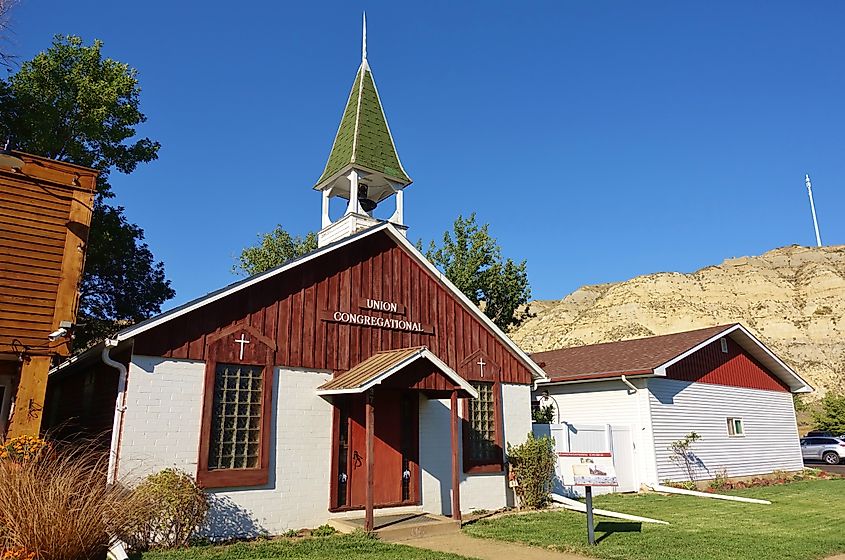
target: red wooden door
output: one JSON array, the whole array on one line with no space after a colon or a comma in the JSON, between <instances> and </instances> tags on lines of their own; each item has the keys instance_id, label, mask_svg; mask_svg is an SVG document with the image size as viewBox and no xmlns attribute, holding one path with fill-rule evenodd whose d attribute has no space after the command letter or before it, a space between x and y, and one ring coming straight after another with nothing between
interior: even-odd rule
<instances>
[{"instance_id":1,"label":"red wooden door","mask_svg":"<svg viewBox=\"0 0 845 560\"><path fill-rule=\"evenodd\" d=\"M418 395L412 391L378 390L375 397L374 462L374 506L381 507L419 502L418 437ZM348 490L345 508L364 508L366 501L366 436L364 395L348 400L348 457L346 468Z\"/></svg>"}]
</instances>

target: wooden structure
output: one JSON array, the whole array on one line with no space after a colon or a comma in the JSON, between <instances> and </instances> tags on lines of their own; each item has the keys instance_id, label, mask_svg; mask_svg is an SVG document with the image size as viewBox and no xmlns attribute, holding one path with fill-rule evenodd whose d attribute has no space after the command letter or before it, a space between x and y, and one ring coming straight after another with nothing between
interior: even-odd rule
<instances>
[{"instance_id":1,"label":"wooden structure","mask_svg":"<svg viewBox=\"0 0 845 560\"><path fill-rule=\"evenodd\" d=\"M54 358L69 355L70 337L62 336L51 342L47 337L64 322L74 323L79 301L79 288L92 212L97 171L87 168L14 151L12 155L22 163L14 166L0 165L0 382L5 404L0 411L0 428L4 428L13 401L14 412L8 427L8 436L39 435L48 371Z\"/></svg>"}]
</instances>

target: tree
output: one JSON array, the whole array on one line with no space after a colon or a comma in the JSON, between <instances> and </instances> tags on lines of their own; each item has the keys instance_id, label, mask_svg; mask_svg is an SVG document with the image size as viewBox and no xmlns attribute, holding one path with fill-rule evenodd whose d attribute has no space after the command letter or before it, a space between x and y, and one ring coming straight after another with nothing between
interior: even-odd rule
<instances>
[{"instance_id":1,"label":"tree","mask_svg":"<svg viewBox=\"0 0 845 560\"><path fill-rule=\"evenodd\" d=\"M13 58L12 54L6 50L6 45L9 41L8 35L9 25L9 15L13 6L17 3L17 0L0 0L0 66L10 68Z\"/></svg>"},{"instance_id":2,"label":"tree","mask_svg":"<svg viewBox=\"0 0 845 560\"><path fill-rule=\"evenodd\" d=\"M259 244L242 249L233 268L233 272L248 275L252 275L260 273L280 265L292 259L313 251L317 248L317 233L311 232L303 237L291 235L279 224L272 232L259 235Z\"/></svg>"},{"instance_id":3,"label":"tree","mask_svg":"<svg viewBox=\"0 0 845 560\"><path fill-rule=\"evenodd\" d=\"M19 71L5 80L0 79L0 123L4 123L19 149L54 159L91 167L100 170L81 290L80 310L77 321L89 325L77 332L76 346L82 347L119 328L134 323L160 311L161 304L175 295L164 275L163 263L155 261L144 240L143 229L127 221L122 207L109 205L106 201L114 196L109 183L109 175L112 170L130 174L139 163L156 160L160 144L147 138L135 139L135 126L147 120L139 108L140 89L136 70L123 63L102 56L102 42L96 41L88 47L76 36L57 36L50 47L22 65Z\"/></svg>"},{"instance_id":4,"label":"tree","mask_svg":"<svg viewBox=\"0 0 845 560\"><path fill-rule=\"evenodd\" d=\"M825 431L829 431L835 434L845 434L845 395L832 392L827 392L820 402L820 406L819 410L813 412L815 429Z\"/></svg>"},{"instance_id":5,"label":"tree","mask_svg":"<svg viewBox=\"0 0 845 560\"><path fill-rule=\"evenodd\" d=\"M468 218L459 217L454 221L453 230L444 233L442 246L438 246L432 241L425 255L434 264L475 304L482 308L485 314L499 327L504 330L517 326L530 316L528 305L531 295L525 259L518 264L509 258L503 259L497 240L489 234L489 224L478 225L474 213ZM421 251L423 247L421 240L417 246Z\"/></svg>"}]
</instances>

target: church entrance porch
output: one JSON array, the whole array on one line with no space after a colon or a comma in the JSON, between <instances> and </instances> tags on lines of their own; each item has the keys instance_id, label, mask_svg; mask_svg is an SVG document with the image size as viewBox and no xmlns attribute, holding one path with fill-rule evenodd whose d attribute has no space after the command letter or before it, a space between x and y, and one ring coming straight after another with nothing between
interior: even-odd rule
<instances>
[{"instance_id":1,"label":"church entrance porch","mask_svg":"<svg viewBox=\"0 0 845 560\"><path fill-rule=\"evenodd\" d=\"M377 473L374 482L373 494L374 508L420 504L419 441L419 398L415 391L396 389L375 389L373 395L376 413L373 437L373 455ZM336 424L334 437L336 458L332 471L336 482L332 497L331 510L360 509L365 508L367 484L365 459L367 448L366 415L366 397L341 396L335 399Z\"/></svg>"},{"instance_id":2,"label":"church entrance porch","mask_svg":"<svg viewBox=\"0 0 845 560\"><path fill-rule=\"evenodd\" d=\"M332 400L334 407L330 501L330 511L365 509L365 530L373 530L373 510L377 507L420 505L419 408L420 394L433 398L449 398L451 402L450 433L443 436L450 437L452 505L453 519L460 520L460 460L458 398L479 396L475 389L425 347L414 347L377 353L321 386L316 393Z\"/></svg>"}]
</instances>

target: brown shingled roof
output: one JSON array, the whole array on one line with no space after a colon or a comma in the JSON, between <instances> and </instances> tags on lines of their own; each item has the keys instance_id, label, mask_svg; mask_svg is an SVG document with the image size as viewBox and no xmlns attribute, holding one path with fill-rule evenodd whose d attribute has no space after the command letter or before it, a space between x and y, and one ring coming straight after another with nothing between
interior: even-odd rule
<instances>
[{"instance_id":1,"label":"brown shingled roof","mask_svg":"<svg viewBox=\"0 0 845 560\"><path fill-rule=\"evenodd\" d=\"M587 379L597 379L622 375L649 374L656 368L718 334L729 329L735 325L723 325L707 328L659 336L553 350L531 354L531 358L543 368L552 381L563 381Z\"/></svg>"}]
</instances>

